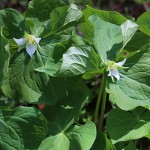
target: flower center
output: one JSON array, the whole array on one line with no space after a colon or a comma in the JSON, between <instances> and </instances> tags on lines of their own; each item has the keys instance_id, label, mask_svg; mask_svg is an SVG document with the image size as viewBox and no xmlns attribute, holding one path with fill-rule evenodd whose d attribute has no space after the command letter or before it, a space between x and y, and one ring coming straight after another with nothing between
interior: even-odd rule
<instances>
[{"instance_id":1,"label":"flower center","mask_svg":"<svg viewBox=\"0 0 150 150\"><path fill-rule=\"evenodd\" d=\"M108 69L109 67L112 71L113 70L117 68L117 66L114 61L108 61L107 66L108 64Z\"/></svg>"},{"instance_id":2,"label":"flower center","mask_svg":"<svg viewBox=\"0 0 150 150\"><path fill-rule=\"evenodd\" d=\"M32 36L28 34L27 36L26 34L26 42L29 44L35 44L36 42L36 41L33 36Z\"/></svg>"}]
</instances>

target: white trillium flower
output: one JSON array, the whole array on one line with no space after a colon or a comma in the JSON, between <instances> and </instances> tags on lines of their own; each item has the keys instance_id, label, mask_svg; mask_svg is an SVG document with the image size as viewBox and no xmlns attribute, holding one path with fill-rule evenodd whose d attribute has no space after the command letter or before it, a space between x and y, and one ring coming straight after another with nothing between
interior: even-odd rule
<instances>
[{"instance_id":1,"label":"white trillium flower","mask_svg":"<svg viewBox=\"0 0 150 150\"><path fill-rule=\"evenodd\" d=\"M22 46L25 45L26 46L26 50L27 52L30 56L31 58L32 56L35 52L37 48L37 46L39 43L41 39L42 38L36 38L35 36L27 34L26 33L24 38L21 38L19 39L13 38L14 40L18 45L18 46Z\"/></svg>"},{"instance_id":2,"label":"white trillium flower","mask_svg":"<svg viewBox=\"0 0 150 150\"><path fill-rule=\"evenodd\" d=\"M126 59L123 60L123 61L116 63L113 61L108 61L107 65L108 67L107 71L109 71L109 72L108 76L112 76L111 77L114 82L114 78L112 77L114 77L118 80L120 80L120 75L118 69L119 68L120 68L124 69L129 67L123 67L123 66L126 61Z\"/></svg>"}]
</instances>

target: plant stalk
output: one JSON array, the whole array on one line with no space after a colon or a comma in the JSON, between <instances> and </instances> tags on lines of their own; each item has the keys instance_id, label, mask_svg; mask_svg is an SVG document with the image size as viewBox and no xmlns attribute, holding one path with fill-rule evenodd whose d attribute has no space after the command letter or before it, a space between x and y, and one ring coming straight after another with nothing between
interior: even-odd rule
<instances>
[{"instance_id":1,"label":"plant stalk","mask_svg":"<svg viewBox=\"0 0 150 150\"><path fill-rule=\"evenodd\" d=\"M94 118L94 122L96 125L98 121L98 117L99 109L102 97L104 85L104 76L103 74L100 86L100 90L99 91L96 105Z\"/></svg>"},{"instance_id":2,"label":"plant stalk","mask_svg":"<svg viewBox=\"0 0 150 150\"><path fill-rule=\"evenodd\" d=\"M106 103L106 98L107 94L105 89L106 85L106 81L104 81L103 95L101 107L101 111L100 116L98 130L101 131L102 131L102 129L104 118L105 109Z\"/></svg>"}]
</instances>

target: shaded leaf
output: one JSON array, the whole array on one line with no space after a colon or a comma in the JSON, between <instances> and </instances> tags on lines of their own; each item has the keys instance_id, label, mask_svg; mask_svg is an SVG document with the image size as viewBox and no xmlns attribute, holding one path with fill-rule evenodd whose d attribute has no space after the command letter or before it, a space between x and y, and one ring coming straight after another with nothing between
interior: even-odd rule
<instances>
[{"instance_id":1,"label":"shaded leaf","mask_svg":"<svg viewBox=\"0 0 150 150\"><path fill-rule=\"evenodd\" d=\"M25 28L25 20L23 16L22 17L21 13L16 10L9 8L6 9L2 10L1 9L0 14L1 15L4 25L5 25L4 30L4 34L7 38L11 38L16 37L14 38L19 38L23 37Z\"/></svg>"},{"instance_id":2,"label":"shaded leaf","mask_svg":"<svg viewBox=\"0 0 150 150\"><path fill-rule=\"evenodd\" d=\"M149 15L150 17L150 12L147 12L143 13L139 18L138 16L137 23L139 26L139 30L140 30L147 35L150 36L150 19Z\"/></svg>"},{"instance_id":3,"label":"shaded leaf","mask_svg":"<svg viewBox=\"0 0 150 150\"><path fill-rule=\"evenodd\" d=\"M149 43L150 43L150 39L149 36L141 32L136 32L133 37L127 44L124 49L130 52L138 51L141 47Z\"/></svg>"},{"instance_id":4,"label":"shaded leaf","mask_svg":"<svg viewBox=\"0 0 150 150\"><path fill-rule=\"evenodd\" d=\"M2 35L2 34L1 32L0 39L0 71L1 69L0 74L0 87L1 87L3 79L6 75L7 73L9 62L9 53L8 49L9 51L9 46L8 42ZM0 29L1 31L1 27Z\"/></svg>"},{"instance_id":5,"label":"shaded leaf","mask_svg":"<svg viewBox=\"0 0 150 150\"><path fill-rule=\"evenodd\" d=\"M4 129L0 133L2 137L3 138L4 138L2 133L3 133L7 134L8 138L8 140L5 136L6 139L2 140L1 144L2 143L7 143L11 142L11 144L6 146L8 146L8 148L7 147L6 150L9 149L9 147L9 146L14 147L14 148L19 150L22 149L36 149L39 145L42 140L43 139L44 139L47 134L47 127L45 118L42 115L39 111L33 108L29 107L19 107L15 109L3 109L5 108L0 109L0 119L1 123L3 120L6 124ZM11 139L8 137L11 136ZM7 132L10 131L10 133Z\"/></svg>"},{"instance_id":6,"label":"shaded leaf","mask_svg":"<svg viewBox=\"0 0 150 150\"><path fill-rule=\"evenodd\" d=\"M44 21L50 19L50 14L54 8L55 9L57 7L65 5L64 3L59 0L39 0L41 1L37 0L33 0L29 3L28 8L26 13L26 17L31 17L36 18L41 21Z\"/></svg>"},{"instance_id":7,"label":"shaded leaf","mask_svg":"<svg viewBox=\"0 0 150 150\"><path fill-rule=\"evenodd\" d=\"M91 149L89 150L116 150L114 146L109 140L106 136L106 135L107 134L98 132L97 135L96 139Z\"/></svg>"},{"instance_id":8,"label":"shaded leaf","mask_svg":"<svg viewBox=\"0 0 150 150\"><path fill-rule=\"evenodd\" d=\"M11 150L9 149L15 150L19 150L23 148L23 147L22 145L19 137L16 133L14 129L7 125L4 121L0 120L0 140L1 138L0 143L0 149L5 150L3 149L7 150Z\"/></svg>"},{"instance_id":9,"label":"shaded leaf","mask_svg":"<svg viewBox=\"0 0 150 150\"><path fill-rule=\"evenodd\" d=\"M138 139L145 136L146 135L150 132L150 111L145 109L141 107L139 107L130 112L124 111L120 109L116 109L111 112L110 113L107 118L107 130L113 143L116 143L120 141L125 141Z\"/></svg>"},{"instance_id":10,"label":"shaded leaf","mask_svg":"<svg viewBox=\"0 0 150 150\"><path fill-rule=\"evenodd\" d=\"M87 19L91 16L96 14L98 16L105 21L109 22L113 24L120 25L127 20L126 18L119 13L114 11L110 11L102 10L95 9L89 6L88 5L84 11L83 10L84 17L86 20L87 21L89 20Z\"/></svg>"},{"instance_id":11,"label":"shaded leaf","mask_svg":"<svg viewBox=\"0 0 150 150\"><path fill-rule=\"evenodd\" d=\"M56 33L66 29L67 28L71 26L75 25L82 16L82 12L80 11L76 5L72 4L68 7L67 6L61 7L59 7L53 10L50 15L51 19L50 21L45 28L44 32L44 36L48 36L50 34L56 34Z\"/></svg>"},{"instance_id":12,"label":"shaded leaf","mask_svg":"<svg viewBox=\"0 0 150 150\"><path fill-rule=\"evenodd\" d=\"M125 147L126 148L122 150L137 150L137 149L134 144L135 143L131 142Z\"/></svg>"}]
</instances>

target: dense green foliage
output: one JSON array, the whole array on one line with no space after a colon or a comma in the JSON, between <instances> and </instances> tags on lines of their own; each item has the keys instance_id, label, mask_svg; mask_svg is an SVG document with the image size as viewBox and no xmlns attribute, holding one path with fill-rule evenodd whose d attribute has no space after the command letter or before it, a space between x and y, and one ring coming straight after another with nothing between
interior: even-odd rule
<instances>
[{"instance_id":1,"label":"dense green foliage","mask_svg":"<svg viewBox=\"0 0 150 150\"><path fill-rule=\"evenodd\" d=\"M82 10L75 4L59 0L32 0L28 5L27 9L22 15L19 11L9 8L0 10L0 108L0 150L35 150L33 149L43 150L136 150L137 142L143 137L149 138L150 130L150 51L150 12L146 12L139 17L137 21L129 20L117 12L100 10L87 6ZM83 126L79 121L80 113L85 104L91 97L90 89L86 86L85 81L91 79L98 75L102 75L101 84L97 100L94 117L94 122L88 120ZM112 112L106 112L106 127L103 122L105 117L106 98L108 94L112 107ZM36 107L42 104L46 107L41 110Z\"/></svg>"}]
</instances>

